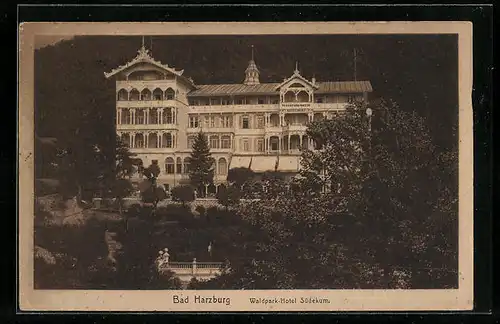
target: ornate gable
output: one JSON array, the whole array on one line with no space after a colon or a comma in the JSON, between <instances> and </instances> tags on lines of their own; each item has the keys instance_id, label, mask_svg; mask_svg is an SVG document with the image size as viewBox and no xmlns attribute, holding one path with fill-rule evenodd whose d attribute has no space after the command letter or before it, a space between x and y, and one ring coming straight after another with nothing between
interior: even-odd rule
<instances>
[{"instance_id":1,"label":"ornate gable","mask_svg":"<svg viewBox=\"0 0 500 324\"><path fill-rule=\"evenodd\" d=\"M105 72L104 74L107 79L119 73L137 65L137 64L144 63L150 64L162 70L173 74L177 76L182 76L184 70L176 70L170 67L166 64L162 64L161 62L157 61L150 55L149 51L143 45L138 51L136 57L127 63L115 69L108 73Z\"/></svg>"},{"instance_id":2,"label":"ornate gable","mask_svg":"<svg viewBox=\"0 0 500 324\"><path fill-rule=\"evenodd\" d=\"M287 78L281 83L275 87L275 90L280 90L286 88L290 85L295 84L293 83L298 83L306 87L307 87L311 88L315 90L319 89L319 87L314 81L310 81L301 75L296 65L296 68L293 73L291 77Z\"/></svg>"}]
</instances>

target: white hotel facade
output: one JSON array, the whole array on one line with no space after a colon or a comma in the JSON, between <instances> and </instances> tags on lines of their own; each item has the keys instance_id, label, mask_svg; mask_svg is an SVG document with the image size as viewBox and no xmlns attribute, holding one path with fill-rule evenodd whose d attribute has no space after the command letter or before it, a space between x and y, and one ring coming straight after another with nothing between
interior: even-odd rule
<instances>
[{"instance_id":1,"label":"white hotel facade","mask_svg":"<svg viewBox=\"0 0 500 324\"><path fill-rule=\"evenodd\" d=\"M144 46L139 49L137 56L129 62L105 74L105 78L114 78L116 82L116 127L118 135L142 161L144 167L156 162L162 171L157 181L168 189L188 181L189 156L195 136L201 131L206 135L215 164L214 185L206 190L215 192L220 184L224 184L229 168L249 167L256 172L275 170L291 174L297 173L300 165L300 147L312 148L312 141L305 134L308 122L326 118L334 118L335 114L343 110L351 99L366 100L372 89L370 81L320 81L303 77L296 67L291 76L278 83L259 83L259 68L252 57L242 77L244 83L198 85L183 75L183 70L178 70L155 60Z\"/></svg>"}]
</instances>

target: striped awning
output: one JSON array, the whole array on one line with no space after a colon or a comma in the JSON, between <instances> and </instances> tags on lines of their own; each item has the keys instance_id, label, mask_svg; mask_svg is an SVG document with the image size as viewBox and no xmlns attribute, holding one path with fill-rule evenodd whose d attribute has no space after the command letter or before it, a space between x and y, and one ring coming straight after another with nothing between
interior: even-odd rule
<instances>
[{"instance_id":1,"label":"striped awning","mask_svg":"<svg viewBox=\"0 0 500 324\"><path fill-rule=\"evenodd\" d=\"M234 168L238 168L242 167L247 168L250 166L251 158L253 157L249 156L232 156L229 167L230 169Z\"/></svg>"},{"instance_id":2,"label":"striped awning","mask_svg":"<svg viewBox=\"0 0 500 324\"><path fill-rule=\"evenodd\" d=\"M279 159L278 167L278 171L285 172L297 172L299 171L300 163L300 156L280 156Z\"/></svg>"},{"instance_id":3,"label":"striped awning","mask_svg":"<svg viewBox=\"0 0 500 324\"><path fill-rule=\"evenodd\" d=\"M260 173L268 171L274 171L276 167L277 161L277 156L255 156L252 158L251 169L252 171Z\"/></svg>"}]
</instances>

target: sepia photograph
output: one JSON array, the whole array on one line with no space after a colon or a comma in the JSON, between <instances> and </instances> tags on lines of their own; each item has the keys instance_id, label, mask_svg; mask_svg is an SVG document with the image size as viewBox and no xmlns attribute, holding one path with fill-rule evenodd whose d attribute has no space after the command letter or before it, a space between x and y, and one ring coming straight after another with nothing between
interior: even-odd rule
<instances>
[{"instance_id":1,"label":"sepia photograph","mask_svg":"<svg viewBox=\"0 0 500 324\"><path fill-rule=\"evenodd\" d=\"M470 105L471 66L470 37L470 25L449 23L426 28L425 23L393 23L316 24L308 31L306 23L290 23L287 29L277 23L264 23L272 29L246 23L192 23L190 28L180 23L152 24L53 24L25 24L20 31L20 77L30 76L30 82L20 83L20 154L28 156L20 166L20 277L31 296L25 308L72 310L200 310L390 310L390 299L396 309L472 309L472 109ZM103 302L119 292L113 304ZM83 294L81 302L67 294Z\"/></svg>"}]
</instances>

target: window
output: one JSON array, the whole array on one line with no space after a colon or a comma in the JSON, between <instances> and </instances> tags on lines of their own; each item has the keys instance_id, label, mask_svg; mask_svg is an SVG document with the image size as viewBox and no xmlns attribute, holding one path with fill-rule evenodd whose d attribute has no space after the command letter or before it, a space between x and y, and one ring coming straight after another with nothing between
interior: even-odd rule
<instances>
[{"instance_id":1,"label":"window","mask_svg":"<svg viewBox=\"0 0 500 324\"><path fill-rule=\"evenodd\" d=\"M210 137L210 148L214 149L218 149L219 147L219 137L215 135Z\"/></svg>"},{"instance_id":2,"label":"window","mask_svg":"<svg viewBox=\"0 0 500 324\"><path fill-rule=\"evenodd\" d=\"M236 104L239 105L244 105L245 103L245 99L243 98L240 98L236 99Z\"/></svg>"},{"instance_id":3,"label":"window","mask_svg":"<svg viewBox=\"0 0 500 324\"><path fill-rule=\"evenodd\" d=\"M172 88L168 88L165 92L165 96L166 100L174 100L175 98L175 92Z\"/></svg>"},{"instance_id":4,"label":"window","mask_svg":"<svg viewBox=\"0 0 500 324\"><path fill-rule=\"evenodd\" d=\"M149 124L158 124L158 112L156 108L151 108L149 112Z\"/></svg>"},{"instance_id":5,"label":"window","mask_svg":"<svg viewBox=\"0 0 500 324\"><path fill-rule=\"evenodd\" d=\"M265 99L261 98L258 98L258 104L265 104Z\"/></svg>"},{"instance_id":6,"label":"window","mask_svg":"<svg viewBox=\"0 0 500 324\"><path fill-rule=\"evenodd\" d=\"M176 162L176 172L177 174L181 174L182 172L182 159L179 157L177 157Z\"/></svg>"},{"instance_id":7,"label":"window","mask_svg":"<svg viewBox=\"0 0 500 324\"><path fill-rule=\"evenodd\" d=\"M323 103L324 102L324 98L322 97L317 97L316 99L316 103Z\"/></svg>"},{"instance_id":8,"label":"window","mask_svg":"<svg viewBox=\"0 0 500 324\"><path fill-rule=\"evenodd\" d=\"M353 95L348 95L347 98L347 102L350 103L354 102L355 100L355 96Z\"/></svg>"},{"instance_id":9,"label":"window","mask_svg":"<svg viewBox=\"0 0 500 324\"><path fill-rule=\"evenodd\" d=\"M189 127L192 128L198 128L199 126L199 121L198 116L193 116L189 117Z\"/></svg>"},{"instance_id":10,"label":"window","mask_svg":"<svg viewBox=\"0 0 500 324\"><path fill-rule=\"evenodd\" d=\"M199 101L197 100L193 100L191 104L191 105L196 106L198 106L199 105Z\"/></svg>"},{"instance_id":11,"label":"window","mask_svg":"<svg viewBox=\"0 0 500 324\"><path fill-rule=\"evenodd\" d=\"M279 99L273 99L272 102L272 104L279 104Z\"/></svg>"},{"instance_id":12,"label":"window","mask_svg":"<svg viewBox=\"0 0 500 324\"><path fill-rule=\"evenodd\" d=\"M245 138L242 142L243 142L243 151L245 152L249 152L250 150L249 144L249 140Z\"/></svg>"},{"instance_id":13,"label":"window","mask_svg":"<svg viewBox=\"0 0 500 324\"><path fill-rule=\"evenodd\" d=\"M243 116L242 119L242 128L245 129L249 129L249 117L247 116Z\"/></svg>"},{"instance_id":14,"label":"window","mask_svg":"<svg viewBox=\"0 0 500 324\"><path fill-rule=\"evenodd\" d=\"M220 158L218 162L218 174L224 175L227 174L227 162L225 158Z\"/></svg>"},{"instance_id":15,"label":"window","mask_svg":"<svg viewBox=\"0 0 500 324\"><path fill-rule=\"evenodd\" d=\"M257 139L257 151L260 152L264 152L264 140L262 139Z\"/></svg>"},{"instance_id":16,"label":"window","mask_svg":"<svg viewBox=\"0 0 500 324\"><path fill-rule=\"evenodd\" d=\"M217 127L216 118L217 120L216 116L210 116L210 127L213 128Z\"/></svg>"},{"instance_id":17,"label":"window","mask_svg":"<svg viewBox=\"0 0 500 324\"><path fill-rule=\"evenodd\" d=\"M169 157L165 159L165 173L168 174L174 174L174 162L173 158Z\"/></svg>"},{"instance_id":18,"label":"window","mask_svg":"<svg viewBox=\"0 0 500 324\"><path fill-rule=\"evenodd\" d=\"M157 148L158 146L158 137L156 133L150 133L148 136L148 148Z\"/></svg>"},{"instance_id":19,"label":"window","mask_svg":"<svg viewBox=\"0 0 500 324\"><path fill-rule=\"evenodd\" d=\"M221 99L221 105L230 105L230 100L228 99Z\"/></svg>"},{"instance_id":20,"label":"window","mask_svg":"<svg viewBox=\"0 0 500 324\"><path fill-rule=\"evenodd\" d=\"M230 136L222 136L221 139L221 148L224 149L230 149L231 147L231 140Z\"/></svg>"},{"instance_id":21,"label":"window","mask_svg":"<svg viewBox=\"0 0 500 324\"><path fill-rule=\"evenodd\" d=\"M189 173L190 163L190 157L186 157L184 160L184 173L187 173L185 174Z\"/></svg>"},{"instance_id":22,"label":"window","mask_svg":"<svg viewBox=\"0 0 500 324\"><path fill-rule=\"evenodd\" d=\"M170 107L166 107L168 108L164 108L164 112L163 113L164 117L163 122L165 124L173 124L173 117L172 108Z\"/></svg>"},{"instance_id":23,"label":"window","mask_svg":"<svg viewBox=\"0 0 500 324\"><path fill-rule=\"evenodd\" d=\"M144 144L144 136L141 134L136 134L135 137L135 148L143 148Z\"/></svg>"},{"instance_id":24,"label":"window","mask_svg":"<svg viewBox=\"0 0 500 324\"><path fill-rule=\"evenodd\" d=\"M260 115L259 114L256 118L257 126L257 128L264 128L264 116Z\"/></svg>"},{"instance_id":25,"label":"window","mask_svg":"<svg viewBox=\"0 0 500 324\"><path fill-rule=\"evenodd\" d=\"M120 91L119 89L118 96L118 100L120 101L124 101L128 100L128 93L125 89L121 89Z\"/></svg>"},{"instance_id":26,"label":"window","mask_svg":"<svg viewBox=\"0 0 500 324\"><path fill-rule=\"evenodd\" d=\"M144 124L145 122L145 114L144 110L140 109L137 109L135 115L136 119L135 123L138 124Z\"/></svg>"},{"instance_id":27,"label":"window","mask_svg":"<svg viewBox=\"0 0 500 324\"><path fill-rule=\"evenodd\" d=\"M161 89L157 88L153 91L153 96L154 100L163 100L163 91Z\"/></svg>"},{"instance_id":28,"label":"window","mask_svg":"<svg viewBox=\"0 0 500 324\"><path fill-rule=\"evenodd\" d=\"M220 104L219 99L215 98L211 98L213 99L210 99L210 105L218 105Z\"/></svg>"},{"instance_id":29,"label":"window","mask_svg":"<svg viewBox=\"0 0 500 324\"><path fill-rule=\"evenodd\" d=\"M277 151L278 149L278 141L276 140L272 141L271 142L271 150L273 151Z\"/></svg>"},{"instance_id":30,"label":"window","mask_svg":"<svg viewBox=\"0 0 500 324\"><path fill-rule=\"evenodd\" d=\"M140 96L140 94L138 90L136 89L132 89L130 92L129 96L129 100L134 101L138 101Z\"/></svg>"},{"instance_id":31,"label":"window","mask_svg":"<svg viewBox=\"0 0 500 324\"><path fill-rule=\"evenodd\" d=\"M141 100L147 101L151 100L151 93L148 89L144 89L143 91L142 89L141 96Z\"/></svg>"},{"instance_id":32,"label":"window","mask_svg":"<svg viewBox=\"0 0 500 324\"><path fill-rule=\"evenodd\" d=\"M164 133L162 137L162 147L165 148L172 148L173 143L173 139L171 134L169 133Z\"/></svg>"},{"instance_id":33,"label":"window","mask_svg":"<svg viewBox=\"0 0 500 324\"><path fill-rule=\"evenodd\" d=\"M230 128L232 125L231 120L232 122L232 116L222 116L222 127L226 128Z\"/></svg>"},{"instance_id":34,"label":"window","mask_svg":"<svg viewBox=\"0 0 500 324\"><path fill-rule=\"evenodd\" d=\"M130 124L131 122L131 117L130 110L128 109L123 109L121 112L121 124Z\"/></svg>"},{"instance_id":35,"label":"window","mask_svg":"<svg viewBox=\"0 0 500 324\"><path fill-rule=\"evenodd\" d=\"M159 164L158 163L158 160L152 160L152 164L155 165Z\"/></svg>"}]
</instances>

